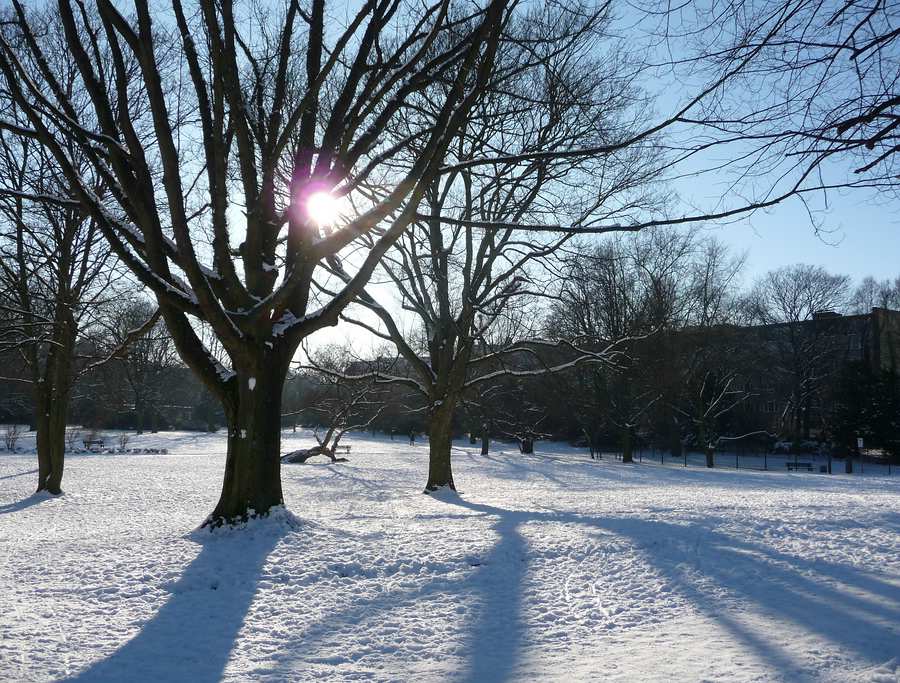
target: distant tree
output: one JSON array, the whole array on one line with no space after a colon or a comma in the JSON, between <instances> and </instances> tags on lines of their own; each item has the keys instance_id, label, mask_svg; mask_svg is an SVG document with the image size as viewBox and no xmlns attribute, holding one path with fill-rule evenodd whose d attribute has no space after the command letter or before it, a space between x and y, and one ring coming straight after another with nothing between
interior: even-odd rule
<instances>
[{"instance_id":1,"label":"distant tree","mask_svg":"<svg viewBox=\"0 0 900 683\"><path fill-rule=\"evenodd\" d=\"M797 264L769 272L755 284L749 295L748 308L750 319L765 328L758 331L761 348L768 352L761 355L770 362L769 375L785 388L788 397L782 416L782 431L793 438L808 437L811 429L811 409L814 404L820 404L835 370L834 358L839 338L832 334L828 317L845 310L849 296L849 280L847 276L830 274L823 267Z\"/></svg>"},{"instance_id":2,"label":"distant tree","mask_svg":"<svg viewBox=\"0 0 900 683\"><path fill-rule=\"evenodd\" d=\"M358 362L349 346L329 345L311 354L310 365L317 373L318 386L311 391L308 403L300 412L306 420L314 425L314 436L318 445L312 449L283 456L282 460L286 462L302 462L316 455L324 455L337 462L336 451L342 438L348 432L366 429L377 420L387 406L386 389L372 374L360 380L347 380L346 375L349 364ZM381 359L376 359L370 363L378 365Z\"/></svg>"},{"instance_id":3,"label":"distant tree","mask_svg":"<svg viewBox=\"0 0 900 683\"><path fill-rule=\"evenodd\" d=\"M845 448L855 448L856 438L863 438L868 447L885 449L897 463L900 458L900 380L895 372L883 370L875 372L866 362L854 362L845 364L835 382L832 398L832 414L830 418L830 426L835 443Z\"/></svg>"},{"instance_id":4,"label":"distant tree","mask_svg":"<svg viewBox=\"0 0 900 683\"><path fill-rule=\"evenodd\" d=\"M850 298L850 307L853 312L859 314L869 314L873 308L877 307L896 310L900 309L900 278L892 282L888 279L878 281L868 275L854 290Z\"/></svg>"},{"instance_id":5,"label":"distant tree","mask_svg":"<svg viewBox=\"0 0 900 683\"><path fill-rule=\"evenodd\" d=\"M167 392L167 383L170 378L170 370L180 365L173 342L162 320L157 320L152 324L146 323L152 318L158 318L156 306L147 300L125 300L115 304L98 332L102 335L101 340L110 353L115 353L114 359L120 367L131 396L137 433L141 434L145 429L158 430L162 404ZM131 339L134 330L143 327L145 331L136 339Z\"/></svg>"},{"instance_id":6,"label":"distant tree","mask_svg":"<svg viewBox=\"0 0 900 683\"><path fill-rule=\"evenodd\" d=\"M614 366L591 365L569 372L574 391L566 391L566 398L593 448L598 448L603 435L616 434L626 463L631 461L638 431L651 409L663 399L672 368L655 362L663 356L667 334L684 320L691 278L683 276L689 269L695 245L694 235L659 229L632 236L608 238L598 245L573 254L567 258L558 301L553 304L547 326L555 338L580 339L595 344L614 339L632 339L619 346Z\"/></svg>"},{"instance_id":7,"label":"distant tree","mask_svg":"<svg viewBox=\"0 0 900 683\"><path fill-rule=\"evenodd\" d=\"M848 276L831 274L820 266L797 264L770 271L756 282L749 296L749 304L752 317L759 323L766 324L797 322L811 320L819 312L843 312L848 304L850 280Z\"/></svg>"},{"instance_id":8,"label":"distant tree","mask_svg":"<svg viewBox=\"0 0 900 683\"><path fill-rule=\"evenodd\" d=\"M678 331L667 340L674 352L670 360L675 373L669 375L674 381L669 387L664 400L674 414L682 417L685 429L704 452L707 466L713 467L715 450L721 442L746 435L734 433L734 411L752 395L745 380L755 372L756 353L747 343L746 335L734 325L740 321L738 279L744 263L743 257L734 257L725 245L713 238L699 243L691 256L685 279L688 283ZM660 368L659 373L665 377L665 370Z\"/></svg>"}]
</instances>

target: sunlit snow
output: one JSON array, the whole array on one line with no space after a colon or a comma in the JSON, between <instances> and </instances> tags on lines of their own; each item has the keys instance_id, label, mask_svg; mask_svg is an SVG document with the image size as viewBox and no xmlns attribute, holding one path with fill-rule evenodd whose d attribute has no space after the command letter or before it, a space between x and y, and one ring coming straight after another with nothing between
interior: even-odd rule
<instances>
[{"instance_id":1,"label":"sunlit snow","mask_svg":"<svg viewBox=\"0 0 900 683\"><path fill-rule=\"evenodd\" d=\"M454 472L460 492L426 496L427 444L350 434L342 442L352 446L349 462L333 465L324 460L282 467L286 510L237 530L212 534L196 528L216 502L224 470L225 434L166 433L131 437L129 446L166 448L169 455L69 455L62 497L34 496L35 455L0 455L0 681L315 681L895 681L900 673L900 478L714 470L589 460L584 450L539 442L534 456L521 456L512 445L498 445L488 457L460 441L454 448ZM284 433L283 451L313 446L312 435Z\"/></svg>"}]
</instances>

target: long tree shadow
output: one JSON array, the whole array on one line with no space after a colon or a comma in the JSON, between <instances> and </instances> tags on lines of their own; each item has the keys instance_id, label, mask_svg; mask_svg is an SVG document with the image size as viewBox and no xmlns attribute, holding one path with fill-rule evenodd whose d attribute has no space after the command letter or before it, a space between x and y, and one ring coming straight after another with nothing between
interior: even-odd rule
<instances>
[{"instance_id":1,"label":"long tree shadow","mask_svg":"<svg viewBox=\"0 0 900 683\"><path fill-rule=\"evenodd\" d=\"M453 597L475 605L474 618L461 626L465 660L454 680L497 683L516 679L521 670L529 626L524 610L524 591L529 573L529 549L522 528L529 523L577 525L627 540L644 558L647 569L668 581L673 591L682 595L697 611L730 635L739 649L745 649L782 676L798 681L809 677L804 652L797 650L811 635L827 649L831 645L858 661L878 664L892 657L900 618L900 594L897 585L870 572L843 563L806 559L720 531L726 520L710 516L689 525L629 516L595 517L557 510L515 510L470 502L458 496L435 496L440 503L492 518L492 528L499 538L464 577L381 593L373 599L353 599L345 610L332 611L307 626L273 663L273 671L293 675L292 662L305 661L327 665L331 658L316 658L317 642L329 653L336 633L376 628L393 612L426 605L431 600ZM222 602L208 601L209 586L192 586L208 580L202 567L234 557L209 545L178 582L201 596L194 600L177 594L130 644L75 680L127 680L128 668L153 657L174 657L189 675L175 678L199 681L215 680L220 676L253 594L252 586ZM199 652L196 643L175 642L186 630L181 621L201 627L219 620L222 629ZM239 571L252 583L270 547L256 546ZM154 679L173 678L161 667ZM604 578L599 567L594 581L601 586ZM194 610L200 609L203 623L198 623Z\"/></svg>"},{"instance_id":2,"label":"long tree shadow","mask_svg":"<svg viewBox=\"0 0 900 683\"><path fill-rule=\"evenodd\" d=\"M49 500L53 500L59 497L45 492L38 492L18 501L0 506L0 515L5 514L9 514L21 511Z\"/></svg>"},{"instance_id":3,"label":"long tree shadow","mask_svg":"<svg viewBox=\"0 0 900 683\"><path fill-rule=\"evenodd\" d=\"M34 467L34 469L2 476L0 476L0 480L5 480L38 473L38 469Z\"/></svg>"},{"instance_id":4,"label":"long tree shadow","mask_svg":"<svg viewBox=\"0 0 900 683\"><path fill-rule=\"evenodd\" d=\"M632 540L647 557L649 564L662 575L703 614L720 625L778 671L801 679L806 675L792 653L796 649L790 639L775 638L772 631L755 630L742 616L753 611L780 628L791 624L873 664L889 659L900 618L900 590L844 565L822 562L814 564L761 545L744 541L708 528L631 518L610 518L602 521L603 528ZM733 599L729 610L716 589L724 589ZM879 600L872 600L859 593L882 592ZM843 588L836 588L833 583L843 584ZM810 578L813 570L818 578Z\"/></svg>"},{"instance_id":5,"label":"long tree shadow","mask_svg":"<svg viewBox=\"0 0 900 683\"><path fill-rule=\"evenodd\" d=\"M522 616L522 587L527 575L527 548L518 525L528 518L528 513L512 513L508 510L469 502L449 492L433 499L496 518L492 528L499 536L488 552L475 559L466 551L450 561L472 570L463 578L445 579L435 575L435 581L413 588L380 591L374 599L353 599L343 610L329 612L320 619L309 624L271 662L277 680L293 680L297 677L292 663L334 664L333 643L348 627L357 635L367 626L380 629L390 613L414 607L421 610L434 601L444 600L451 594L475 606L476 619L466 624L461 640L468 654L465 665L453 679L475 683L497 683L514 680L524 641L525 625ZM442 514L441 519L473 516L469 514ZM319 644L329 654L321 657L315 653Z\"/></svg>"},{"instance_id":6,"label":"long tree shadow","mask_svg":"<svg viewBox=\"0 0 900 683\"><path fill-rule=\"evenodd\" d=\"M498 540L482 561L482 577L478 584L480 603L478 617L468 630L469 665L460 673L460 680L496 683L512 679L524 645L525 627L522 611L522 593L528 567L528 548L518 526L526 518L521 514L486 505L473 503L457 496L446 496L442 501L470 510L497 517L493 530L498 536Z\"/></svg>"},{"instance_id":7,"label":"long tree shadow","mask_svg":"<svg viewBox=\"0 0 900 683\"><path fill-rule=\"evenodd\" d=\"M255 594L262 569L268 555L290 529L271 520L262 520L263 526L238 532L208 535L204 532L195 532L195 539L202 544L200 552L171 587L171 597L134 637L107 657L67 680L83 682L162 681L190 681L194 683L206 683L220 680Z\"/></svg>"}]
</instances>

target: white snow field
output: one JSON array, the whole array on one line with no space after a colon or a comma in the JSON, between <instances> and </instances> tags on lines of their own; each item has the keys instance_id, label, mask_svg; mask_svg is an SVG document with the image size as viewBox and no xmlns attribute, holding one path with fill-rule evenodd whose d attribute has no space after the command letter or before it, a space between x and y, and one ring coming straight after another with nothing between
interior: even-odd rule
<instances>
[{"instance_id":1,"label":"white snow field","mask_svg":"<svg viewBox=\"0 0 900 683\"><path fill-rule=\"evenodd\" d=\"M484 457L460 442L454 452L458 494L422 495L428 457L426 444L355 435L348 464L314 462L282 468L287 511L239 530L213 533L195 531L215 503L223 471L224 436L176 433L133 437L129 447L167 447L169 455L78 455L67 458L63 497L32 496L36 467L33 454L0 455L0 680L5 681L517 681L900 681L900 480L882 477L712 470L589 460L584 451L542 442L535 456L522 456L509 444ZM312 444L309 435L285 433L284 451Z\"/></svg>"}]
</instances>

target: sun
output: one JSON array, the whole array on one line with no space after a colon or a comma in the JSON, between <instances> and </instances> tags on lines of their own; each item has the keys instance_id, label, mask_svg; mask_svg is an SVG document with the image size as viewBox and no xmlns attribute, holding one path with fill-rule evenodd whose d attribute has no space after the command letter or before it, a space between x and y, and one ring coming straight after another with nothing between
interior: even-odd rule
<instances>
[{"instance_id":1,"label":"sun","mask_svg":"<svg viewBox=\"0 0 900 683\"><path fill-rule=\"evenodd\" d=\"M307 213L312 220L320 226L325 226L333 224L338 217L338 202L329 192L323 191L317 191L309 196L306 202Z\"/></svg>"}]
</instances>

